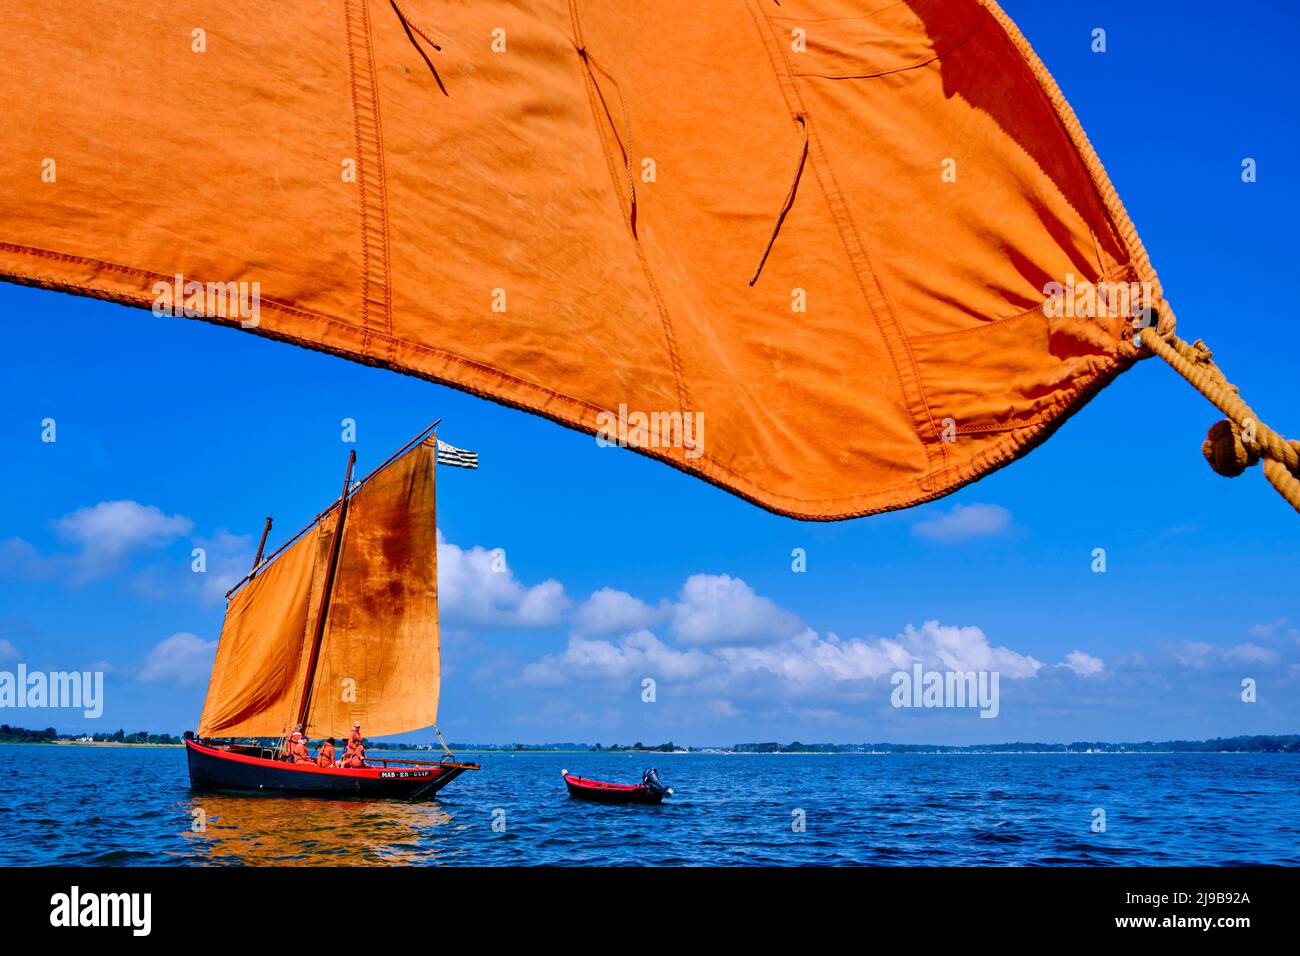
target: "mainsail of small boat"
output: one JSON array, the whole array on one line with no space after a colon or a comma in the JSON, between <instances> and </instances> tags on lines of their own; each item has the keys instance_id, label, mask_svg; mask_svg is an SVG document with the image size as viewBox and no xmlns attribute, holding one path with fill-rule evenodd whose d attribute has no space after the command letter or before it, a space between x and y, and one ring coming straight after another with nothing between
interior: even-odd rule
<instances>
[{"instance_id":1,"label":"mainsail of small boat","mask_svg":"<svg viewBox=\"0 0 1300 956\"><path fill-rule=\"evenodd\" d=\"M232 590L195 743L187 740L192 784L197 787L416 796L430 795L472 765L445 759L439 762L369 760L374 766L357 769L323 768L278 760L282 747L212 745L215 739L266 738L282 741L299 725L308 738L347 738L356 722L372 737L436 726L440 686L435 489L435 473L439 452L432 425L361 482L351 481L356 452L351 453L341 497L264 561L259 554L253 570Z\"/></svg>"}]
</instances>

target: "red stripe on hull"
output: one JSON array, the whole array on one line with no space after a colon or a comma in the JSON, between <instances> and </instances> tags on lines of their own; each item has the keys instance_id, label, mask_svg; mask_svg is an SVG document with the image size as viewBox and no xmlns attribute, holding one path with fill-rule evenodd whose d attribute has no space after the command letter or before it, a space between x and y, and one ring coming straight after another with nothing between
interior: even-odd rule
<instances>
[{"instance_id":1,"label":"red stripe on hull","mask_svg":"<svg viewBox=\"0 0 1300 956\"><path fill-rule=\"evenodd\" d=\"M192 788L198 790L223 790L254 793L305 794L324 796L392 797L414 799L431 796L467 769L479 769L475 764L442 764L431 766L371 766L357 769L327 768L266 759L193 742L185 741Z\"/></svg>"}]
</instances>

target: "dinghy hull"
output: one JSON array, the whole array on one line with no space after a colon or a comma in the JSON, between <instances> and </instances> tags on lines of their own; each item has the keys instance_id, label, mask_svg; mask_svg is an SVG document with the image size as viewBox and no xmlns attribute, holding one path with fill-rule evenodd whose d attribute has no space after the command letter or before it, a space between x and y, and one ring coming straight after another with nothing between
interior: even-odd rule
<instances>
[{"instance_id":1,"label":"dinghy hull","mask_svg":"<svg viewBox=\"0 0 1300 956\"><path fill-rule=\"evenodd\" d=\"M594 802L618 804L660 804L666 792L641 785L625 785L587 779L567 774L563 775L570 798Z\"/></svg>"}]
</instances>

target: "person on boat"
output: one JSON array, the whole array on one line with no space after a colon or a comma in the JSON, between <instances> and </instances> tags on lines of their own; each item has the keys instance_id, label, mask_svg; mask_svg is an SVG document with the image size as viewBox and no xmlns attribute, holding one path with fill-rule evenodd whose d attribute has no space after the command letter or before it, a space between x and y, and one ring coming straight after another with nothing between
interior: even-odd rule
<instances>
[{"instance_id":1,"label":"person on boat","mask_svg":"<svg viewBox=\"0 0 1300 956\"><path fill-rule=\"evenodd\" d=\"M354 721L353 726L349 740L350 745L354 743L359 744L362 742L361 725L359 721Z\"/></svg>"},{"instance_id":2,"label":"person on boat","mask_svg":"<svg viewBox=\"0 0 1300 956\"><path fill-rule=\"evenodd\" d=\"M296 741L292 744L290 749L291 759L294 764L305 764L312 765L315 763L308 750L306 738L299 735Z\"/></svg>"},{"instance_id":3,"label":"person on boat","mask_svg":"<svg viewBox=\"0 0 1300 956\"><path fill-rule=\"evenodd\" d=\"M335 740L331 737L326 740L320 747L316 759L316 765L325 768L332 768L335 764Z\"/></svg>"},{"instance_id":4,"label":"person on boat","mask_svg":"<svg viewBox=\"0 0 1300 956\"><path fill-rule=\"evenodd\" d=\"M357 769L365 767L365 751L364 744L359 740L352 742L350 740L348 751L345 755L343 765L350 769Z\"/></svg>"},{"instance_id":5,"label":"person on boat","mask_svg":"<svg viewBox=\"0 0 1300 956\"><path fill-rule=\"evenodd\" d=\"M287 739L285 747L284 760L290 762L295 762L295 750L298 743L304 742L303 729L302 724L297 724L292 732Z\"/></svg>"}]
</instances>

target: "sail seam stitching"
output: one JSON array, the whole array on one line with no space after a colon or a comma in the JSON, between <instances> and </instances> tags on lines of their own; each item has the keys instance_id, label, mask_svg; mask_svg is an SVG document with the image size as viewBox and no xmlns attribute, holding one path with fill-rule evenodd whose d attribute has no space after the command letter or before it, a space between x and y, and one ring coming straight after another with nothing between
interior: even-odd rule
<instances>
[{"instance_id":1,"label":"sail seam stitching","mask_svg":"<svg viewBox=\"0 0 1300 956\"><path fill-rule=\"evenodd\" d=\"M669 361L673 373L679 413L684 419L691 404L689 390L685 382L682 364L670 314L639 239L634 229L632 233L637 258L652 295L665 338ZM577 0L569 0L568 4L573 35L572 39L580 58L584 60L583 79L596 131L616 193L621 193L620 180L599 116L601 96L593 70L587 62L586 49ZM635 199L632 195L628 200L633 204L633 216ZM619 89L620 100L625 95ZM632 162L631 156L627 156L628 164ZM702 457L709 459L707 452Z\"/></svg>"},{"instance_id":2,"label":"sail seam stitching","mask_svg":"<svg viewBox=\"0 0 1300 956\"><path fill-rule=\"evenodd\" d=\"M949 470L949 456L946 443L933 441L939 434L926 397L914 351L895 314L868 256L817 131L808 125L809 159L848 258L860 293L886 348L918 441L926 458L926 471L916 482L924 491L932 480L939 479ZM749 6L787 101L796 118L806 117L805 124L812 118L799 92L793 69L783 46L777 41L774 24L766 9L757 4ZM864 272L872 279L879 301L875 302L868 290ZM898 353L900 349L911 371L910 377L905 374Z\"/></svg>"},{"instance_id":3,"label":"sail seam stitching","mask_svg":"<svg viewBox=\"0 0 1300 956\"><path fill-rule=\"evenodd\" d=\"M377 78L371 39L371 24L367 0L348 0L344 8L348 48L359 200L362 265L361 307L364 345L369 347L374 324L381 326L385 334L391 337L392 327L391 291L391 271L385 172L383 158L382 126L379 111Z\"/></svg>"},{"instance_id":4,"label":"sail seam stitching","mask_svg":"<svg viewBox=\"0 0 1300 956\"><path fill-rule=\"evenodd\" d=\"M829 498L799 498L770 491L749 481L744 475L707 456L711 471L693 468L652 448L632 448L637 453L717 486L771 512L802 520L828 522L898 510L940 498L1012 461L1041 442L1133 361L1148 355L1111 355L1094 373L1076 381L1077 389L1041 411L1038 418L1012 430L1014 436L974 456L964 465L948 470L946 486L891 500L892 495L918 487L914 479L869 492ZM451 387L507 407L521 410L585 434L594 434L597 430L574 415L555 410L550 403L540 404L502 394L481 384L467 382L438 371L406 367L338 345L330 345L290 332L261 326L251 331L260 336ZM0 261L0 279L149 309L155 299L145 294L93 285L82 280L18 271ZM441 361L453 368L488 374L500 381L558 400L590 414L603 410L584 401L432 347L402 341L403 348ZM157 273L104 261L0 242L0 252L26 254L79 264L102 266L105 270L165 280ZM342 332L358 333L358 326L321 313L298 310L263 298L262 308L335 327ZM192 319L238 328L237 322L219 316L197 315ZM848 509L834 516L799 509L818 506ZM873 502L886 499L888 504L859 504L865 499Z\"/></svg>"}]
</instances>

